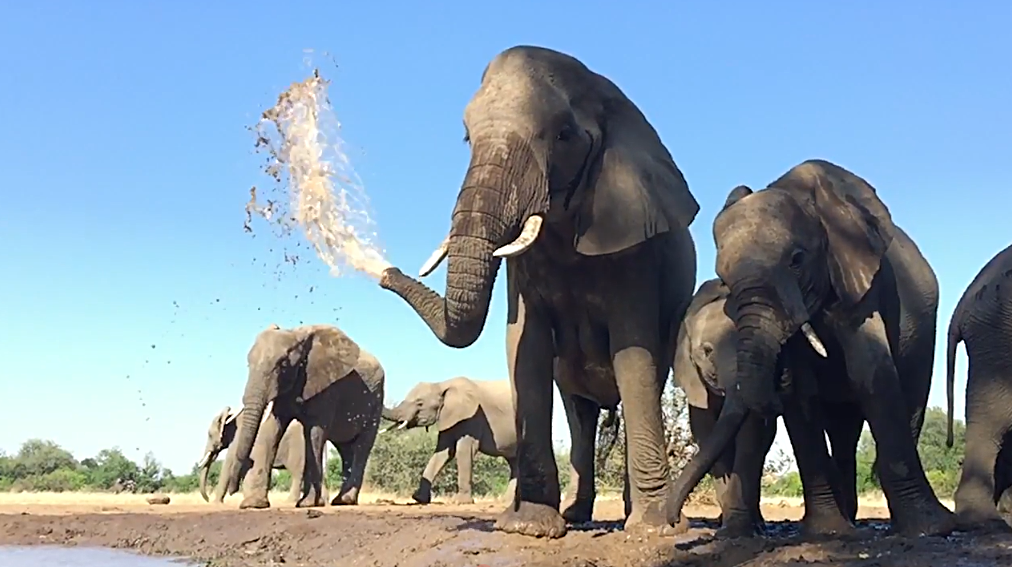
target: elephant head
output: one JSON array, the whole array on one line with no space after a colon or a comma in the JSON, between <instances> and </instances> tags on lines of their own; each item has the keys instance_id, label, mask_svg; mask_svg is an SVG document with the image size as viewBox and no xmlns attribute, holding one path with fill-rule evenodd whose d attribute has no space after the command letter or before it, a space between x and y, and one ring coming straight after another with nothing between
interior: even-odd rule
<instances>
[{"instance_id":1,"label":"elephant head","mask_svg":"<svg viewBox=\"0 0 1012 567\"><path fill-rule=\"evenodd\" d=\"M727 387L734 384L736 369L736 338L734 322L724 311L728 290L719 279L711 279L702 283L691 301L679 330L673 366L676 383L685 392L688 404L703 409L708 408L710 392L723 396Z\"/></svg>"},{"instance_id":2,"label":"elephant head","mask_svg":"<svg viewBox=\"0 0 1012 567\"><path fill-rule=\"evenodd\" d=\"M351 372L359 360L360 347L340 330L330 325L307 325L284 330L272 324L258 334L247 356L248 377L243 397L243 408L235 443L235 460L230 470L221 474L229 474L229 486L238 486L239 465L248 459L268 404L273 404L275 412L282 411L291 417L295 405L311 398Z\"/></svg>"},{"instance_id":3,"label":"elephant head","mask_svg":"<svg viewBox=\"0 0 1012 567\"><path fill-rule=\"evenodd\" d=\"M669 514L677 514L685 498L737 434L749 410L768 417L781 411L777 386L784 377L782 351L791 337L799 337L824 358L828 351L811 324L828 312L837 321L854 322L875 308L864 301L897 229L873 187L855 174L825 160L809 160L795 167L761 191L754 192L744 185L733 189L714 222L713 233L717 249L716 272L729 290L725 309L736 329L735 361L737 377L710 439L680 474L670 494L678 503L669 506Z\"/></svg>"},{"instance_id":4,"label":"elephant head","mask_svg":"<svg viewBox=\"0 0 1012 567\"><path fill-rule=\"evenodd\" d=\"M199 483L200 493L205 501L209 500L206 490L207 479L211 465L217 458L220 452L226 449L231 443L235 435L237 426L236 419L242 410L234 412L227 406L213 418L207 432L207 438L203 455L198 464L200 471Z\"/></svg>"},{"instance_id":5,"label":"elephant head","mask_svg":"<svg viewBox=\"0 0 1012 567\"><path fill-rule=\"evenodd\" d=\"M479 338L487 315L492 287L501 259L518 256L547 238L562 243L578 255L593 256L623 251L661 233L687 228L700 208L656 131L637 108L612 81L594 72L573 57L544 48L518 45L499 54L486 67L479 88L464 110L464 124L472 155L452 214L448 236L422 269L422 277L432 271L444 258L448 260L445 298L394 268L386 269L379 284L405 299L444 344L461 349Z\"/></svg>"},{"instance_id":6,"label":"elephant head","mask_svg":"<svg viewBox=\"0 0 1012 567\"><path fill-rule=\"evenodd\" d=\"M392 409L383 408L382 417L396 423L387 430L394 427L398 429L437 426L440 431L445 431L460 422L474 416L479 409L480 401L475 385L470 381L462 379L453 379L437 383L419 383L408 393L403 401Z\"/></svg>"}]
</instances>

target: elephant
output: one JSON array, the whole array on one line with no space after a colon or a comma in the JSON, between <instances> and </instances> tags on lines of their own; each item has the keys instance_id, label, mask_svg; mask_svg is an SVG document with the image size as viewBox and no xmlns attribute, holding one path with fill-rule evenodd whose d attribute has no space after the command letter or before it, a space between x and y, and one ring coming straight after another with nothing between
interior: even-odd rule
<instances>
[{"instance_id":1,"label":"elephant","mask_svg":"<svg viewBox=\"0 0 1012 567\"><path fill-rule=\"evenodd\" d=\"M502 258L506 259L507 312L506 353L516 412L518 481L514 502L496 519L496 530L538 537L563 537L568 522L589 519L594 496L592 473L579 479L578 498L560 514L561 494L551 440L553 373L571 424L576 423L572 459L586 464L578 469L592 471L594 441L600 409L624 406L631 498L625 529L667 532L666 495L669 482L660 397L671 367L676 331L695 288L696 250L689 228L700 207L660 137L637 106L611 81L572 56L542 47L519 45L502 51L485 67L480 86L464 109L465 136L472 154L454 208L447 237L421 268L421 278L447 260L446 298L394 267L384 269L378 284L404 299L443 344L464 349L478 340L487 319L492 287Z\"/></svg>"},{"instance_id":2,"label":"elephant","mask_svg":"<svg viewBox=\"0 0 1012 567\"><path fill-rule=\"evenodd\" d=\"M241 464L252 456L253 464L242 487L243 498L239 509L270 507L267 492L270 468L275 461L282 435L292 421L297 421L303 426L306 451L303 490L296 507L323 506L323 464L325 445L328 440L335 446L342 459L342 485L331 505L357 505L367 462L377 435L383 407L385 372L379 361L335 326L323 324L302 325L286 330L273 323L257 335L247 355L248 377L243 397L243 409L234 443L235 460L222 470L230 493L237 491ZM254 438L258 440L254 451Z\"/></svg>"},{"instance_id":3,"label":"elephant","mask_svg":"<svg viewBox=\"0 0 1012 567\"><path fill-rule=\"evenodd\" d=\"M954 497L957 522L961 529L1010 529L1001 518L996 503L1007 509L1012 505L1012 381L1010 349L1012 345L1012 324L1009 320L1012 304L1012 245L997 254L981 269L960 298L950 320L947 336L947 360L948 446L953 444L955 358L958 344L964 342L969 363L965 398L966 446L960 480Z\"/></svg>"},{"instance_id":4,"label":"elephant","mask_svg":"<svg viewBox=\"0 0 1012 567\"><path fill-rule=\"evenodd\" d=\"M199 491L204 501L211 501L207 493L207 481L211 465L222 451L230 448L237 431L237 419L243 412L242 408L236 411L227 406L213 418L208 428L204 454L198 464L199 471ZM289 497L290 502L296 503L301 495L303 475L306 455L304 437L304 429L298 421L293 420L283 434L272 468L289 470L292 480ZM226 495L227 479L225 475L221 475L213 493L213 502L219 504L223 502ZM226 459L223 469L228 469L235 458L234 450L229 450L226 454ZM250 470L250 462L241 464L240 478L245 477ZM264 442L262 433L255 442Z\"/></svg>"},{"instance_id":5,"label":"elephant","mask_svg":"<svg viewBox=\"0 0 1012 567\"><path fill-rule=\"evenodd\" d=\"M438 382L422 382L413 387L399 404L391 409L383 408L382 417L395 423L386 430L436 426L438 430L436 450L425 467L418 488L411 497L418 503L427 504L431 501L431 486L448 459L455 457L457 462L458 490L453 502L460 504L474 503L472 495L472 462L478 452L506 460L510 468L510 477L506 497L512 502L516 484L516 437L511 386L508 380L480 381L461 376Z\"/></svg>"},{"instance_id":6,"label":"elephant","mask_svg":"<svg viewBox=\"0 0 1012 567\"><path fill-rule=\"evenodd\" d=\"M760 192L741 185L732 190L713 223L717 276L729 288L725 310L735 323L735 380L708 441L681 472L672 487L669 512L677 514L691 489L729 446L752 413L766 420L782 413L798 463L805 493L805 530L815 533L843 533L852 530L839 476L827 453L823 424L868 421L878 449L878 471L896 532L905 535L945 535L954 530L955 516L941 504L928 483L916 448L930 381L937 313L938 283L933 271L913 241L895 225L888 209L868 181L829 161L814 158L797 165ZM825 416L811 399L833 402L840 411ZM856 443L861 427L852 425Z\"/></svg>"}]
</instances>

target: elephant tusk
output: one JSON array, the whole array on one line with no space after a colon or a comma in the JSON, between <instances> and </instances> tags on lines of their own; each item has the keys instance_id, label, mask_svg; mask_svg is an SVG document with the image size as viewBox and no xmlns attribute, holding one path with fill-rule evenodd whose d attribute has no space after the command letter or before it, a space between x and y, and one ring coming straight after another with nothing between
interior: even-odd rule
<instances>
[{"instance_id":1,"label":"elephant tusk","mask_svg":"<svg viewBox=\"0 0 1012 567\"><path fill-rule=\"evenodd\" d=\"M524 224L520 235L512 242L499 248L493 252L493 256L498 257L512 257L520 254L527 250L536 240L541 230L544 219L542 215L535 215L528 218Z\"/></svg>"},{"instance_id":2,"label":"elephant tusk","mask_svg":"<svg viewBox=\"0 0 1012 567\"><path fill-rule=\"evenodd\" d=\"M273 410L273 405L274 401L272 400L265 406L263 415L260 424L263 425L271 414L272 408Z\"/></svg>"},{"instance_id":3,"label":"elephant tusk","mask_svg":"<svg viewBox=\"0 0 1012 567\"><path fill-rule=\"evenodd\" d=\"M447 236L437 249L433 252L420 269L419 273L419 277L425 277L435 270L442 262L446 257L448 253L449 240L449 236Z\"/></svg>"},{"instance_id":4,"label":"elephant tusk","mask_svg":"<svg viewBox=\"0 0 1012 567\"><path fill-rule=\"evenodd\" d=\"M821 357L826 358L828 355L826 348L815 332L810 323L806 322L801 327L802 332L812 347Z\"/></svg>"},{"instance_id":5,"label":"elephant tusk","mask_svg":"<svg viewBox=\"0 0 1012 567\"><path fill-rule=\"evenodd\" d=\"M209 464L211 456L211 451L207 451L203 456L198 463L198 468L203 468Z\"/></svg>"},{"instance_id":6,"label":"elephant tusk","mask_svg":"<svg viewBox=\"0 0 1012 567\"><path fill-rule=\"evenodd\" d=\"M405 429L407 426L407 421L404 421L400 422L396 428L396 429L401 430Z\"/></svg>"}]
</instances>

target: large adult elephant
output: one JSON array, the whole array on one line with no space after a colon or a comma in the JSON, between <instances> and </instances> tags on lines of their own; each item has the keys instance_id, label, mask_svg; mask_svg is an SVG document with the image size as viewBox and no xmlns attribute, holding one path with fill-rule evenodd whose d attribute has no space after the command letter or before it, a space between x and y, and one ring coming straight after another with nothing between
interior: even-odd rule
<instances>
[{"instance_id":1,"label":"large adult elephant","mask_svg":"<svg viewBox=\"0 0 1012 567\"><path fill-rule=\"evenodd\" d=\"M667 524L665 506L668 478L660 398L670 368L677 328L694 289L696 255L688 228L700 208L670 154L642 113L613 82L568 55L540 47L516 46L497 55L484 70L480 86L464 110L464 122L472 156L451 219L448 237L421 270L425 276L445 257L448 261L445 298L394 267L384 271L379 284L404 298L444 344L463 349L478 339L486 319L494 280L502 258L507 258L507 359L517 414L518 450L518 483L515 501L497 520L496 529L535 536L562 537L568 528L559 510L561 496L551 438L553 359L559 357L558 386L582 425L580 437L593 438L600 407L615 408L620 400L624 408L632 505L625 527L661 528ZM589 454L593 463L593 442L580 444Z\"/></svg>"},{"instance_id":2,"label":"large adult elephant","mask_svg":"<svg viewBox=\"0 0 1012 567\"><path fill-rule=\"evenodd\" d=\"M491 456L504 458L511 469L506 497L512 501L516 483L516 435L511 386L508 380L490 381L478 381L463 377L456 377L440 382L422 382L413 387L401 402L391 409L383 408L383 418L395 422L390 428L405 429L436 426L438 430L436 449L423 471L418 487L411 497L417 502L427 505L431 500L431 488L436 477L450 458L457 458L458 491L454 498L455 503L473 503L472 488L472 462L478 452Z\"/></svg>"},{"instance_id":3,"label":"large adult elephant","mask_svg":"<svg viewBox=\"0 0 1012 567\"><path fill-rule=\"evenodd\" d=\"M955 496L955 511L961 529L995 528L1008 530L996 507L1005 492L1004 505L1012 502L1012 318L1012 245L1000 252L983 267L962 295L952 315L948 329L947 364L948 428L948 446L953 444L953 429L955 356L959 342L964 341L969 362L965 401L966 435L966 448L960 481Z\"/></svg>"},{"instance_id":4,"label":"large adult elephant","mask_svg":"<svg viewBox=\"0 0 1012 567\"><path fill-rule=\"evenodd\" d=\"M812 397L851 404L848 418L868 420L880 456L877 468L896 531L905 534L947 534L954 528L954 516L937 500L926 479L915 443L923 418L913 403L925 394L908 390L903 384L926 372L921 388L930 387L931 349L910 349L899 339L905 333L922 337L911 344L933 343L938 281L914 243L894 224L887 208L867 182L844 168L823 160L809 160L795 167L760 192L741 185L733 190L714 222L713 232L717 250L716 273L729 289L728 312L735 322L737 379L714 428L712 442L704 445L674 484L672 512L678 511L689 491L729 445L751 412L770 419L782 411L797 459L806 497L805 528L818 533L848 531L851 527L840 507L840 485L826 449L822 411L812 411ZM782 398L776 389L786 368L794 394Z\"/></svg>"},{"instance_id":5,"label":"large adult elephant","mask_svg":"<svg viewBox=\"0 0 1012 567\"><path fill-rule=\"evenodd\" d=\"M248 377L243 399L243 412L234 444L236 459L222 474L226 476L230 493L237 490L241 464L252 455L253 465L242 487L243 497L240 508L266 508L270 505L267 496L270 468L275 459L282 435L293 419L299 421L304 429L304 439L308 449L304 474L305 486L296 506L323 506L323 461L326 441L330 441L341 455L343 484L331 504L356 504L363 480L366 464L377 434L383 405L385 373L379 361L333 325L317 324L284 329L274 324L258 334L247 356ZM264 437L254 448L253 442L259 435ZM274 410L265 413L269 403Z\"/></svg>"},{"instance_id":6,"label":"large adult elephant","mask_svg":"<svg viewBox=\"0 0 1012 567\"><path fill-rule=\"evenodd\" d=\"M231 407L227 406L214 417L208 427L204 453L198 464L199 470L199 491L204 500L221 504L226 496L228 481L226 475L220 475L211 499L207 493L207 481L211 466L221 452L230 449L238 428L237 420L244 410L233 411ZM306 453L303 426L297 421L293 419L281 438L272 468L289 471L292 481L289 496L290 502L296 503L301 495ZM235 459L235 450L228 450L222 470L228 470ZM248 475L251 463L247 461L240 464L240 479ZM263 442L262 431L254 443ZM265 411L265 416L270 415Z\"/></svg>"}]
</instances>

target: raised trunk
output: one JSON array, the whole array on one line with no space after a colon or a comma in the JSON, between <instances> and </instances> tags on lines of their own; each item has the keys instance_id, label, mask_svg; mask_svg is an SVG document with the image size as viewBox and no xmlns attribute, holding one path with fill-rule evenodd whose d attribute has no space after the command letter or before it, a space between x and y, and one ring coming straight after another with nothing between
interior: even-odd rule
<instances>
[{"instance_id":1,"label":"raised trunk","mask_svg":"<svg viewBox=\"0 0 1012 567\"><path fill-rule=\"evenodd\" d=\"M744 422L748 412L737 392L729 392L717 421L711 434L681 471L675 481L670 492L667 509L669 523L674 524L679 522L681 511L688 497L736 437Z\"/></svg>"},{"instance_id":2,"label":"raised trunk","mask_svg":"<svg viewBox=\"0 0 1012 567\"><path fill-rule=\"evenodd\" d=\"M531 172L537 172L530 149L521 143L477 143L455 207L447 248L447 274L445 299L425 285L393 268L387 270L380 284L401 296L426 323L440 341L451 347L464 348L474 343L480 335L487 317L493 284L501 260L492 255L496 248L515 236L527 216L538 211L532 210L531 199L520 201L517 194L537 194L544 186L543 176L538 174L531 177Z\"/></svg>"}]
</instances>

